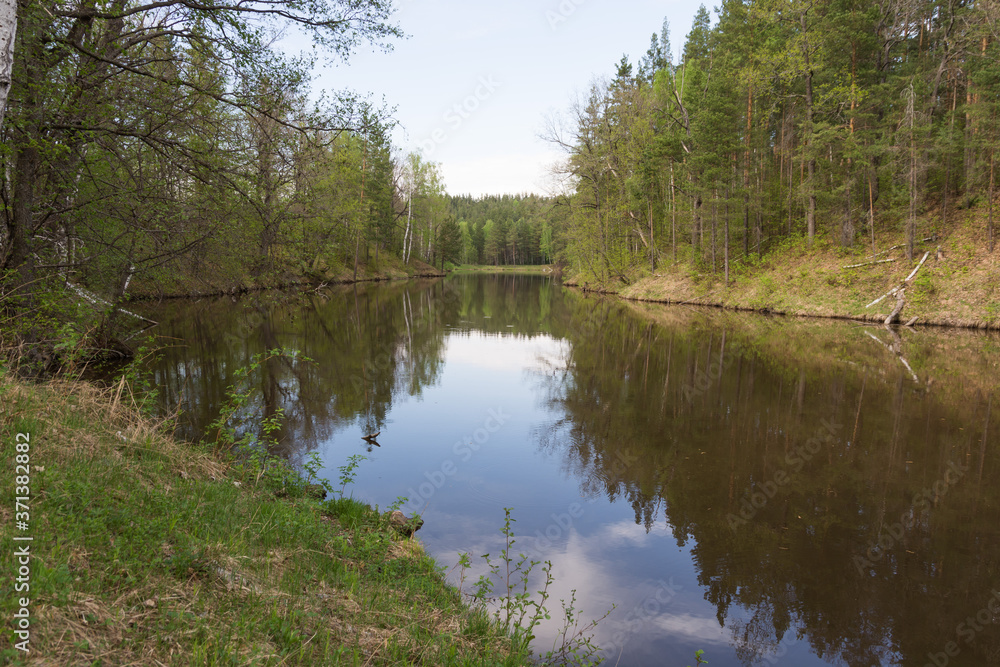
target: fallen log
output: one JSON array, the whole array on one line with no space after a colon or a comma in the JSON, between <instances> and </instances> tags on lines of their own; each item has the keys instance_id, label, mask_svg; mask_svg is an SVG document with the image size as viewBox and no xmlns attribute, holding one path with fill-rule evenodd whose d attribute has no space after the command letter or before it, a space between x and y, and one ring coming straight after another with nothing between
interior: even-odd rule
<instances>
[{"instance_id":1,"label":"fallen log","mask_svg":"<svg viewBox=\"0 0 1000 667\"><path fill-rule=\"evenodd\" d=\"M898 244L886 250L873 254L872 257L873 259L878 256L906 246L906 244ZM918 243L923 243L932 242L937 240L937 236L936 234L926 238L919 240Z\"/></svg>"},{"instance_id":2,"label":"fallen log","mask_svg":"<svg viewBox=\"0 0 1000 667\"><path fill-rule=\"evenodd\" d=\"M844 269L858 268L866 266L874 265L878 264L895 262L896 260L893 258L884 260L880 260L845 266L841 267Z\"/></svg>"},{"instance_id":3,"label":"fallen log","mask_svg":"<svg viewBox=\"0 0 1000 667\"><path fill-rule=\"evenodd\" d=\"M893 246L886 250L873 254L872 258L878 257L880 255L888 253L896 249L900 248L905 247L905 244L898 244L900 245Z\"/></svg>"},{"instance_id":4,"label":"fallen log","mask_svg":"<svg viewBox=\"0 0 1000 667\"><path fill-rule=\"evenodd\" d=\"M867 309L879 303L890 296L894 296L898 291L900 287L895 287L887 293L877 299L866 306Z\"/></svg>"},{"instance_id":5,"label":"fallen log","mask_svg":"<svg viewBox=\"0 0 1000 667\"><path fill-rule=\"evenodd\" d=\"M915 277L917 273L926 261L929 256L930 252L926 252L921 261L917 266L911 273L903 283L908 283Z\"/></svg>"},{"instance_id":6,"label":"fallen log","mask_svg":"<svg viewBox=\"0 0 1000 667\"><path fill-rule=\"evenodd\" d=\"M896 323L900 313L905 305L905 289L899 289L897 293L897 303L893 310L883 323L887 325Z\"/></svg>"},{"instance_id":7,"label":"fallen log","mask_svg":"<svg viewBox=\"0 0 1000 667\"><path fill-rule=\"evenodd\" d=\"M931 252L926 252L919 264L917 266L901 284L895 287L881 297L880 297L866 306L866 309L875 305L890 296L896 296L900 291L905 289L914 278L929 256ZM897 307L901 310L902 308L897 301ZM895 313L897 317L900 312L897 311Z\"/></svg>"}]
</instances>

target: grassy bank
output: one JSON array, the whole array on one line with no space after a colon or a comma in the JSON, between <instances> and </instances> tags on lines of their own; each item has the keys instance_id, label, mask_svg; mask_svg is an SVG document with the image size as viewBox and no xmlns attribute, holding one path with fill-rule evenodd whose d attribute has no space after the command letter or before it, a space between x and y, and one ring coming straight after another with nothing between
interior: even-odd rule
<instances>
[{"instance_id":1,"label":"grassy bank","mask_svg":"<svg viewBox=\"0 0 1000 667\"><path fill-rule=\"evenodd\" d=\"M255 272L242 265L217 264L205 259L187 258L178 261L168 269L136 277L129 291L131 299L142 299L218 295L301 285L336 284L404 279L416 277L444 277L443 271L414 258L407 264L393 254L383 253L377 264L373 262L360 265L356 277L353 264L318 258L310 263L284 263L268 270Z\"/></svg>"},{"instance_id":2,"label":"grassy bank","mask_svg":"<svg viewBox=\"0 0 1000 667\"><path fill-rule=\"evenodd\" d=\"M280 488L267 483L269 476L172 438L135 408L125 384L106 390L75 382L24 383L0 371L0 442L8 472L3 477L0 522L7 546L1 557L0 613L8 620L27 610L28 654L14 647L22 641L5 622L2 660L14 664L314 665L347 664L521 665L527 656L511 651L511 641L484 613L469 609L415 542L396 534L382 514L349 499L314 500L297 483ZM19 565L14 546L30 548L22 589L15 591ZM29 465L27 473L16 479L15 464ZM29 498L16 508L15 495ZM12 537L33 537L33 541L11 541Z\"/></svg>"},{"instance_id":3,"label":"grassy bank","mask_svg":"<svg viewBox=\"0 0 1000 667\"><path fill-rule=\"evenodd\" d=\"M709 266L692 267L690 261L671 262L666 257L654 274L638 273L628 286L617 280L612 283L594 282L586 276L577 276L566 283L619 295L630 300L708 305L793 315L883 321L897 302L892 296L871 307L865 306L903 282L927 251L930 255L906 291L906 304L900 316L902 322L918 316L918 323L1000 329L1000 248L988 253L983 209L953 213L949 235L918 244L915 261L909 262L902 246L875 257L869 242L847 250L820 236L810 249L803 238L789 240L760 258L754 255L731 264L729 284L724 279L721 248L717 251L716 272ZM902 234L878 236L876 252L905 243ZM933 220L922 225L932 237ZM868 263L889 258L890 262Z\"/></svg>"},{"instance_id":4,"label":"grassy bank","mask_svg":"<svg viewBox=\"0 0 1000 667\"><path fill-rule=\"evenodd\" d=\"M482 273L503 273L516 274L539 275L548 275L553 273L557 268L553 265L520 265L504 266L482 265L460 265L453 268L453 273L459 274Z\"/></svg>"}]
</instances>

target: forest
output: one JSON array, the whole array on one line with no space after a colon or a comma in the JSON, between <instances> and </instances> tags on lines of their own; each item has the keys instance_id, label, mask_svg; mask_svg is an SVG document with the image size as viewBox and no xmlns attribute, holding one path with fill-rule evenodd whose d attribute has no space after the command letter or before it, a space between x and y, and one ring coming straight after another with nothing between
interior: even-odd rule
<instances>
[{"instance_id":1,"label":"forest","mask_svg":"<svg viewBox=\"0 0 1000 667\"><path fill-rule=\"evenodd\" d=\"M726 0L713 18L702 5L676 61L667 23L653 35L647 52L634 64L624 56L611 79L597 79L563 118L551 118L541 134L566 152L557 193L473 197L448 193L438 164L393 145L393 112L357 91L314 92L310 73L317 65L348 61L361 47L388 50L404 35L386 0L206 5L172 1L16 5L16 31L4 22L1 94L0 291L4 329L25 342L52 339L60 331L91 337L99 347L114 338L122 307L135 294L205 293L313 282L337 282L420 272L417 266L558 264L603 283L629 283L668 264L729 280L734 266L748 267L792 239L879 250L884 239L904 243L911 262L922 240L946 235L960 210L983 210L982 244L992 252L1000 90L1000 3L966 1ZM273 44L288 31L309 36L327 57L288 56Z\"/></svg>"},{"instance_id":2,"label":"forest","mask_svg":"<svg viewBox=\"0 0 1000 667\"><path fill-rule=\"evenodd\" d=\"M947 234L958 210L979 206L985 209L982 243L993 249L1000 68L1000 5L994 1L848 0L724 0L715 21L702 5L675 63L668 24L653 35L647 52L636 65L623 56L612 79L597 79L564 116L551 118L544 136L567 154L560 171L564 192L558 203L569 209L566 227L566 258L575 269L598 280L629 282L638 274L683 261L696 272L724 275L727 284L734 264L749 265L790 239L804 238L807 248L819 238L839 248L884 248L883 238L900 239L911 262L921 239Z\"/></svg>"},{"instance_id":3,"label":"forest","mask_svg":"<svg viewBox=\"0 0 1000 667\"><path fill-rule=\"evenodd\" d=\"M374 104L369 93L312 91L310 79L314 67L348 61L361 48L390 50L404 33L391 19L393 5L383 0L283 3L256 1L230 6L170 1L165 2L20 3L0 42L9 44L0 109L4 109L0 147L4 176L0 185L0 297L4 337L33 345L66 337L89 337L100 348L113 339L121 325L121 308L135 294L206 293L278 286L304 281L331 282L420 272L417 261L439 265L468 255L437 165L392 144L392 110ZM526 243L529 232L507 230L524 217L538 238L537 203L515 220L498 213L499 236L474 252L504 262L540 254L538 239ZM328 58L289 57L273 44L289 31L309 36ZM488 229L485 219L465 232Z\"/></svg>"},{"instance_id":4,"label":"forest","mask_svg":"<svg viewBox=\"0 0 1000 667\"><path fill-rule=\"evenodd\" d=\"M561 257L562 248L559 232L564 221L563 211L554 206L552 198L526 194L521 195L487 196L476 198L469 196L453 196L449 198L451 218L458 222L460 245L456 245L457 257L449 255L449 259L456 259L463 264L499 265L532 265L551 264Z\"/></svg>"}]
</instances>

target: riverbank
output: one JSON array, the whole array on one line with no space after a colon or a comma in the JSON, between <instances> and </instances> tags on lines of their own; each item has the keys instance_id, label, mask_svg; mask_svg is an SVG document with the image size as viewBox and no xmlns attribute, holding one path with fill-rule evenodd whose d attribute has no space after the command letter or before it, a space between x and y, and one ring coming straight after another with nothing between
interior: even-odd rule
<instances>
[{"instance_id":1,"label":"riverbank","mask_svg":"<svg viewBox=\"0 0 1000 667\"><path fill-rule=\"evenodd\" d=\"M567 280L564 284L616 295L632 301L698 305L775 314L883 322L898 302L893 295L874 305L868 305L905 281L927 252L927 259L905 290L905 303L898 320L904 323L916 318L916 324L1000 330L1000 247L988 252L983 212L958 211L946 237L933 236L917 246L914 262L907 261L903 236L881 236L875 254L870 245L845 251L827 238L818 237L810 249L803 238L790 240L758 259L754 254L749 262L733 262L728 285L722 273L721 252L717 258L718 273L696 271L686 262L670 263L667 257L653 275L639 275L630 285L593 283L580 276Z\"/></svg>"},{"instance_id":2,"label":"riverbank","mask_svg":"<svg viewBox=\"0 0 1000 667\"><path fill-rule=\"evenodd\" d=\"M347 498L317 501L296 483L275 489L267 473L252 471L208 450L167 437L164 427L139 412L125 382L103 391L90 384L57 380L42 384L26 383L0 368L0 447L9 466L0 488L9 502L0 506L0 526L17 541L0 556L6 582L0 612L23 629L0 649L5 664L250 664L273 665L351 664L522 665L528 656L510 653L511 641L481 612L470 609L416 542L395 533L382 513Z\"/></svg>"},{"instance_id":3,"label":"riverbank","mask_svg":"<svg viewBox=\"0 0 1000 667\"><path fill-rule=\"evenodd\" d=\"M356 275L353 266L328 264L325 260L317 259L313 263L272 269L255 274L244 267L233 267L189 260L172 270L136 277L129 290L129 298L134 301L142 300L230 295L273 289L285 289L304 286L331 285L435 277L445 277L444 272L413 257L407 265L393 255L385 253L378 263L360 264Z\"/></svg>"},{"instance_id":4,"label":"riverbank","mask_svg":"<svg viewBox=\"0 0 1000 667\"><path fill-rule=\"evenodd\" d=\"M514 265L510 266L478 265L459 265L454 268L452 273L459 274L490 273L516 274L531 275L550 275L559 272L557 265Z\"/></svg>"}]
</instances>

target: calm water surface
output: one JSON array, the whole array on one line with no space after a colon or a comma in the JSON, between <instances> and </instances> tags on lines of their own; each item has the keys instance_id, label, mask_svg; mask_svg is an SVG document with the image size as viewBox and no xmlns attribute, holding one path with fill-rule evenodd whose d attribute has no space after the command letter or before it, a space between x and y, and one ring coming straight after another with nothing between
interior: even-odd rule
<instances>
[{"instance_id":1,"label":"calm water surface","mask_svg":"<svg viewBox=\"0 0 1000 667\"><path fill-rule=\"evenodd\" d=\"M217 412L225 388L255 353L281 346L298 349L316 363L271 360L254 377L256 415L285 410L281 452L297 463L318 451L334 484L347 457L363 453L353 495L384 507L403 495L426 522L418 537L442 566L453 567L459 552L498 554L505 507L513 507L518 550L553 564L553 601L576 593L577 607L588 620L616 608L593 633L610 665L688 665L702 648L712 667L744 665L1000 665L1000 567L1000 342L996 336L956 331L892 331L850 323L769 318L679 307L639 306L579 295L544 277L458 276L444 280L353 287L316 292L168 303L156 310L161 335L173 340L155 371L166 404L185 408L184 434L195 439ZM541 631L538 649L550 648L555 625ZM380 447L371 447L360 436L377 431Z\"/></svg>"}]
</instances>

